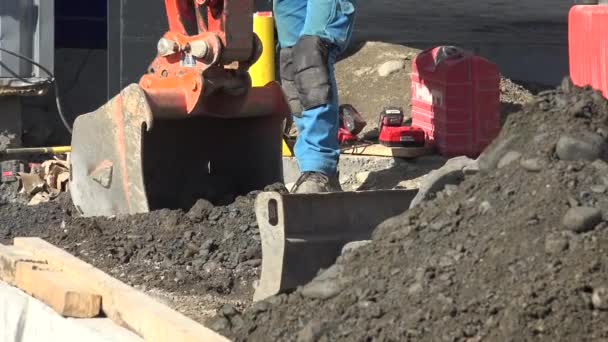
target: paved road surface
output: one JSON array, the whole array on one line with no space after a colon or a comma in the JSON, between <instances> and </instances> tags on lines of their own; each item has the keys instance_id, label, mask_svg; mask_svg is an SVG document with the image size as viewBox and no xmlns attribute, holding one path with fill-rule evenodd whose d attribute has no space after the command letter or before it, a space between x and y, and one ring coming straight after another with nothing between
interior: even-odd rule
<instances>
[{"instance_id":1,"label":"paved road surface","mask_svg":"<svg viewBox=\"0 0 608 342\"><path fill-rule=\"evenodd\" d=\"M445 0L359 0L359 8L355 32L355 39L381 41L401 44L423 48L438 44L455 44L474 50L498 63L506 76L516 79L552 84L558 83L568 71L567 54L567 17L572 1L566 0L532 0L524 1L502 0L467 0L463 1Z\"/></svg>"}]
</instances>

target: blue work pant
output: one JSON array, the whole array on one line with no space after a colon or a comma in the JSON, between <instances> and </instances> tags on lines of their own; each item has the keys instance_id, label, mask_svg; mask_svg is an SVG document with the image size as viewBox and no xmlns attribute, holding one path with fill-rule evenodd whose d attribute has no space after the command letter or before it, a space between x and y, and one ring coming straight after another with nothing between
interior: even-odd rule
<instances>
[{"instance_id":1,"label":"blue work pant","mask_svg":"<svg viewBox=\"0 0 608 342\"><path fill-rule=\"evenodd\" d=\"M332 94L330 103L304 110L301 117L294 117L298 135L294 151L301 172L312 171L322 172L330 176L336 173L340 151L337 138L339 121L337 88L334 73L334 65L338 56L345 50L351 37L355 14L355 0L274 0L274 11L279 41L281 48L293 47L298 41L300 37L305 35L318 36L330 43L331 47L329 51L329 71L332 87Z\"/></svg>"}]
</instances>

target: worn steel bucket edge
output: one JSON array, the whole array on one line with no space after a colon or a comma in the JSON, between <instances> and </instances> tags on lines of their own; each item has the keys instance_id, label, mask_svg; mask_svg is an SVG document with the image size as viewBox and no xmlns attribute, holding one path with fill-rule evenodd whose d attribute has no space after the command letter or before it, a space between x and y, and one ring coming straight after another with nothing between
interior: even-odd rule
<instances>
[{"instance_id":1,"label":"worn steel bucket edge","mask_svg":"<svg viewBox=\"0 0 608 342\"><path fill-rule=\"evenodd\" d=\"M289 110L280 86L274 82L262 88L254 88L244 98L232 97L232 101L220 100L221 96L212 98L200 108L214 108L198 116L160 115L152 109L146 93L136 84L131 84L96 111L81 115L75 120L72 139L71 172L71 195L75 205L84 216L105 216L141 213L160 208L189 208L197 198L221 199L224 194L237 195L282 180L281 145L281 123Z\"/></svg>"},{"instance_id":2,"label":"worn steel bucket edge","mask_svg":"<svg viewBox=\"0 0 608 342\"><path fill-rule=\"evenodd\" d=\"M383 190L377 191L347 192L320 194L282 194L275 192L263 192L257 196L255 204L256 217L260 229L262 248L262 266L260 282L254 293L254 301L258 301L279 293L291 290L305 284L314 278L319 270L331 266L340 254L343 246L352 241L369 240L374 229L382 222L406 211L418 190Z\"/></svg>"}]
</instances>

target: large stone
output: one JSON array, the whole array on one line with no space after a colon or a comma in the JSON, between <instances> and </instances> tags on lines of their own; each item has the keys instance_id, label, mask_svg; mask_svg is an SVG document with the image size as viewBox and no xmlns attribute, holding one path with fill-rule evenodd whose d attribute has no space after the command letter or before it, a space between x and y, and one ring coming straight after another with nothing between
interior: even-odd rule
<instances>
[{"instance_id":1,"label":"large stone","mask_svg":"<svg viewBox=\"0 0 608 342\"><path fill-rule=\"evenodd\" d=\"M443 190L444 187L449 184L456 185L464 180L464 169L468 167L473 168L477 161L464 156L460 156L448 160L444 166L431 172L421 183L417 194L410 204L410 209L416 207L422 202L430 198L439 191Z\"/></svg>"},{"instance_id":2,"label":"large stone","mask_svg":"<svg viewBox=\"0 0 608 342\"><path fill-rule=\"evenodd\" d=\"M311 299L321 299L323 300L331 298L337 295L342 291L343 287L341 282L337 278L332 280L316 280L311 282L302 288L302 292L301 293L303 297Z\"/></svg>"},{"instance_id":3,"label":"large stone","mask_svg":"<svg viewBox=\"0 0 608 342\"><path fill-rule=\"evenodd\" d=\"M514 151L509 151L501 158L497 165L497 168L501 169L519 160L522 154L520 152Z\"/></svg>"},{"instance_id":4,"label":"large stone","mask_svg":"<svg viewBox=\"0 0 608 342\"><path fill-rule=\"evenodd\" d=\"M480 172L485 173L489 172L495 169L503 156L507 153L518 137L519 135L515 134L503 139L499 142L490 146L484 150L477 160L478 160L479 168Z\"/></svg>"},{"instance_id":5,"label":"large stone","mask_svg":"<svg viewBox=\"0 0 608 342\"><path fill-rule=\"evenodd\" d=\"M200 222L206 218L210 214L214 207L212 203L204 199L199 199L192 207L188 212L187 216L191 221L196 222Z\"/></svg>"},{"instance_id":6,"label":"large stone","mask_svg":"<svg viewBox=\"0 0 608 342\"><path fill-rule=\"evenodd\" d=\"M528 159L522 159L520 162L521 167L527 171L532 172L538 172L542 170L544 166L545 163L539 158L530 158Z\"/></svg>"},{"instance_id":7,"label":"large stone","mask_svg":"<svg viewBox=\"0 0 608 342\"><path fill-rule=\"evenodd\" d=\"M386 77L398 71L403 69L405 66L405 62L402 60L392 60L384 63L378 67L378 74L382 77Z\"/></svg>"},{"instance_id":8,"label":"large stone","mask_svg":"<svg viewBox=\"0 0 608 342\"><path fill-rule=\"evenodd\" d=\"M599 209L591 207L575 207L568 210L564 217L562 221L563 226L567 229L577 233L582 233L593 230L597 224L599 224L602 220L602 213Z\"/></svg>"},{"instance_id":9,"label":"large stone","mask_svg":"<svg viewBox=\"0 0 608 342\"><path fill-rule=\"evenodd\" d=\"M371 240L362 240L358 241L353 241L346 244L342 249L341 255L342 254L344 254L348 252L353 251L370 243L371 243Z\"/></svg>"},{"instance_id":10,"label":"large stone","mask_svg":"<svg viewBox=\"0 0 608 342\"><path fill-rule=\"evenodd\" d=\"M341 278L342 268L338 265L334 264L326 270L322 272L312 281L303 287L301 292L302 296L312 299L328 299L333 297L340 293L343 290L345 281Z\"/></svg>"},{"instance_id":11,"label":"large stone","mask_svg":"<svg viewBox=\"0 0 608 342\"><path fill-rule=\"evenodd\" d=\"M556 155L562 160L572 161L581 160L593 161L602 157L607 149L607 145L604 139L599 135L592 133L586 133L576 137L564 135L559 138L556 148Z\"/></svg>"}]
</instances>

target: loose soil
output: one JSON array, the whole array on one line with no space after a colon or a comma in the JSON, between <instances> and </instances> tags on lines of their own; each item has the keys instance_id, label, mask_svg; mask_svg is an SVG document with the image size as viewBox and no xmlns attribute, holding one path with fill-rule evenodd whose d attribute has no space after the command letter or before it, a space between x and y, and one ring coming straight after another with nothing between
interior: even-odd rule
<instances>
[{"instance_id":1,"label":"loose soil","mask_svg":"<svg viewBox=\"0 0 608 342\"><path fill-rule=\"evenodd\" d=\"M259 233L253 209L253 202L257 192L239 197L229 206L216 207L204 200L200 200L187 212L179 210L161 210L139 215L109 218L79 218L68 194L63 194L56 200L36 206L7 203L0 206L0 242L9 244L14 236L38 236L60 247L131 285L147 291L195 318L202 319L224 303L230 303L239 307L249 303L253 293L252 283L258 278L261 261L261 249ZM283 186L272 186L267 189L284 192ZM196 308L193 304L202 304Z\"/></svg>"},{"instance_id":2,"label":"loose soil","mask_svg":"<svg viewBox=\"0 0 608 342\"><path fill-rule=\"evenodd\" d=\"M596 91L576 88L566 81L561 89L542 93L520 112L510 115L500 135L480 158L481 173L466 178L460 186L441 191L435 199L381 224L375 231L373 242L340 257L336 264L309 284L288 295L280 295L258 303L242 315L229 307L224 307L209 325L237 341L489 341L587 341L608 339L608 297L608 194L608 164L606 160L606 139L608 131L608 102ZM560 141L567 137L577 141L566 149Z\"/></svg>"}]
</instances>

